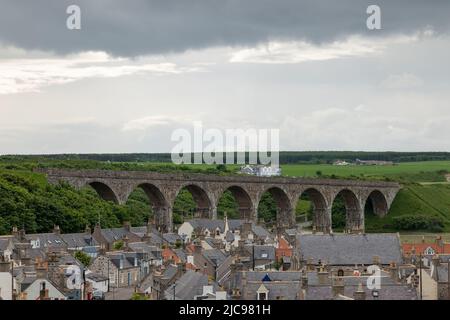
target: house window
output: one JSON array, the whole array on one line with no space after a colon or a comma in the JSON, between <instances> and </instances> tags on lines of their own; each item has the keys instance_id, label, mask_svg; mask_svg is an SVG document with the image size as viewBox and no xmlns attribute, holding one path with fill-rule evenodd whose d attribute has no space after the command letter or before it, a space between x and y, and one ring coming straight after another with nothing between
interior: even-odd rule
<instances>
[{"instance_id":1,"label":"house window","mask_svg":"<svg viewBox=\"0 0 450 320\"><path fill-rule=\"evenodd\" d=\"M343 277L344 275L344 270L340 269L338 271L338 275L339 277Z\"/></svg>"},{"instance_id":2,"label":"house window","mask_svg":"<svg viewBox=\"0 0 450 320\"><path fill-rule=\"evenodd\" d=\"M427 255L434 255L435 253L435 251L430 247L429 247L426 249L424 254Z\"/></svg>"},{"instance_id":3,"label":"house window","mask_svg":"<svg viewBox=\"0 0 450 320\"><path fill-rule=\"evenodd\" d=\"M220 230L216 230L216 236L220 236Z\"/></svg>"},{"instance_id":4,"label":"house window","mask_svg":"<svg viewBox=\"0 0 450 320\"><path fill-rule=\"evenodd\" d=\"M258 300L268 300L267 293L265 292L259 292L258 295Z\"/></svg>"}]
</instances>

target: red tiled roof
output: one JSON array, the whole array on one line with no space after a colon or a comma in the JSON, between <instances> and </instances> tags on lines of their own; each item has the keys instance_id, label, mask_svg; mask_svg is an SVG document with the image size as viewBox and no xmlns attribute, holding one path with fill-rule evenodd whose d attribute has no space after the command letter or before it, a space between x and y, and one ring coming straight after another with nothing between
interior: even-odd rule
<instances>
[{"instance_id":1,"label":"red tiled roof","mask_svg":"<svg viewBox=\"0 0 450 320\"><path fill-rule=\"evenodd\" d=\"M176 264L181 263L181 259L169 248L164 248L162 252L162 256L164 261L173 260L174 263Z\"/></svg>"},{"instance_id":2,"label":"red tiled roof","mask_svg":"<svg viewBox=\"0 0 450 320\"><path fill-rule=\"evenodd\" d=\"M440 244L433 242L435 243L406 243L402 244L403 254L411 254L414 248L416 254L426 254L426 250L431 247L435 253L438 254L450 254L450 245L449 243L445 243L441 245L438 245Z\"/></svg>"}]
</instances>

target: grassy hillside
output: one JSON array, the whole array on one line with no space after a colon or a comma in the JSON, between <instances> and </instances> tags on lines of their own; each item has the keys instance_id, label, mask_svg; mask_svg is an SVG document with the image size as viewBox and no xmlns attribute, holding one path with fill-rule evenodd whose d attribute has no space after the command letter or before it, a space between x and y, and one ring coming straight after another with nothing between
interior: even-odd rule
<instances>
[{"instance_id":1,"label":"grassy hillside","mask_svg":"<svg viewBox=\"0 0 450 320\"><path fill-rule=\"evenodd\" d=\"M367 231L399 231L394 228L394 219L398 217L410 215L435 217L444 221L444 231L450 231L450 185L431 185L427 186L417 185L407 185L398 193L391 207L389 214L383 218L381 218L371 215L366 215L366 223Z\"/></svg>"}]
</instances>

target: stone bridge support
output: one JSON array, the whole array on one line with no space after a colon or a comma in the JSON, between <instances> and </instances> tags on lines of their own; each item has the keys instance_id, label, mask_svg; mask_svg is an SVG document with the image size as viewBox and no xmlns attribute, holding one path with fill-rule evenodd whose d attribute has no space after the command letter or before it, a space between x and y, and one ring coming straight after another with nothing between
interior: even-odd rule
<instances>
[{"instance_id":1,"label":"stone bridge support","mask_svg":"<svg viewBox=\"0 0 450 320\"><path fill-rule=\"evenodd\" d=\"M143 189L151 203L156 224L164 233L173 230L173 207L176 197L184 187L191 193L196 203L196 211L193 216L204 218L217 219L217 204L225 191L230 191L237 202L242 219L257 221L259 203L264 193L269 192L272 196L277 206L276 226L278 230L295 227L295 209L300 196L305 196L311 201L313 216L313 232L319 232L328 233L332 232L332 204L338 195L344 199L346 214L346 232L360 232L364 230L364 208L367 202L371 204L376 215L382 216L386 215L400 187L397 183L377 181L322 179L288 178L278 177L267 178L237 175L233 176L221 176L198 174L165 174L154 172L44 169L38 171L47 175L48 181L55 184L61 182L68 183L77 189L90 185L103 199L120 204L125 204L131 193L137 188Z\"/></svg>"}]
</instances>

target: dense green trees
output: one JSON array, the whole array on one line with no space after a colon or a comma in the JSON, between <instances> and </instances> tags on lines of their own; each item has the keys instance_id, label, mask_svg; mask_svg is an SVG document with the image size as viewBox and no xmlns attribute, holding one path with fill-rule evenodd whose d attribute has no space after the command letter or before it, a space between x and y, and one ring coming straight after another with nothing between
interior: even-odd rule
<instances>
[{"instance_id":1,"label":"dense green trees","mask_svg":"<svg viewBox=\"0 0 450 320\"><path fill-rule=\"evenodd\" d=\"M91 261L91 257L84 252L82 251L77 251L76 253L75 251L74 257L79 261L86 267L89 266L89 265Z\"/></svg>"},{"instance_id":2,"label":"dense green trees","mask_svg":"<svg viewBox=\"0 0 450 320\"><path fill-rule=\"evenodd\" d=\"M442 218L438 217L431 216L425 215L403 215L405 216L400 216L393 218L393 224L396 229L401 230L418 230L436 232L442 232L444 228L444 223Z\"/></svg>"}]
</instances>

